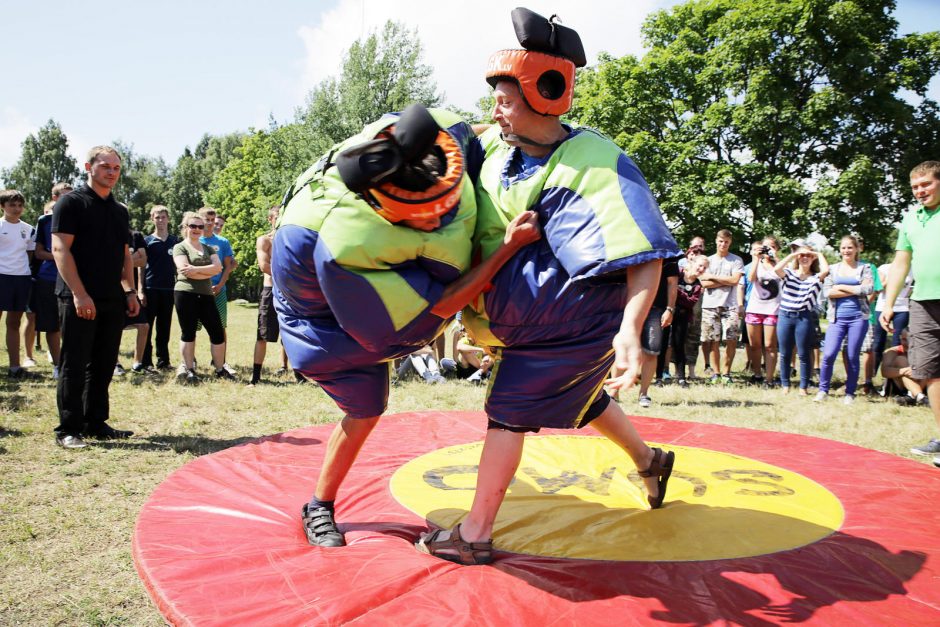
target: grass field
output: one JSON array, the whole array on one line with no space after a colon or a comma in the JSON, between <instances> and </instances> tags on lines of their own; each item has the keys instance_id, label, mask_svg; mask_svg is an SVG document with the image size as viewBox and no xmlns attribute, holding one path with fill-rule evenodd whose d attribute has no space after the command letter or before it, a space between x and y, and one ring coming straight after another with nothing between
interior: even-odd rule
<instances>
[{"instance_id":1,"label":"grass field","mask_svg":"<svg viewBox=\"0 0 940 627\"><path fill-rule=\"evenodd\" d=\"M256 308L232 303L229 312L229 362L242 372L243 383L210 380L197 387L176 386L172 376L157 378L129 374L111 384L112 425L135 430L136 435L125 443L97 443L84 450L66 451L54 445L52 430L57 423L54 386L46 363L37 368L44 378L18 383L0 381L0 625L164 625L138 578L131 558L131 540L136 516L150 493L169 474L194 458L265 435L339 419L339 412L322 391L311 385L296 385L289 379L248 388L244 383L250 375ZM904 456L912 444L921 444L937 432L932 416L927 408L901 408L878 397L862 398L853 406L842 405L838 389L827 404L815 404L808 398L738 385L730 387L696 385L685 391L675 386L652 389L653 407L641 410L636 406L634 391L622 403L628 413L820 436ZM431 409L480 410L485 390L459 381L432 387L414 381L392 389L389 413ZM201 335L197 355L200 364L209 364L207 337ZM126 333L121 360L129 367L132 336ZM266 363L276 368L276 347L272 347Z\"/></svg>"}]
</instances>

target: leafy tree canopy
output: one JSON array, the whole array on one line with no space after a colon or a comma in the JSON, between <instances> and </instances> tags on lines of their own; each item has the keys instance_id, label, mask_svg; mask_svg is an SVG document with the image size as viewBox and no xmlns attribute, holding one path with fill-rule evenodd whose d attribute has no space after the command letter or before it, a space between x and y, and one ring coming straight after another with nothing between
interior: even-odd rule
<instances>
[{"instance_id":1,"label":"leafy tree canopy","mask_svg":"<svg viewBox=\"0 0 940 627\"><path fill-rule=\"evenodd\" d=\"M26 211L23 218L33 225L42 213L43 205L50 200L52 186L60 182L78 183L80 173L75 159L68 154L68 139L58 123L51 119L35 134L31 134L22 142L20 159L14 166L1 172L5 187L19 190L26 198Z\"/></svg>"},{"instance_id":2,"label":"leafy tree canopy","mask_svg":"<svg viewBox=\"0 0 940 627\"><path fill-rule=\"evenodd\" d=\"M355 41L345 55L340 77L327 79L322 82L308 94L305 108L298 113L298 120L309 128L311 136L320 138L328 145L338 142L360 131L362 127L389 112L402 110L411 103L418 102L430 107L437 106L443 101L432 78L433 69L422 62L422 46L416 30L408 30L400 23L387 21L380 35L373 33L363 40Z\"/></svg>"},{"instance_id":3,"label":"leafy tree canopy","mask_svg":"<svg viewBox=\"0 0 940 627\"><path fill-rule=\"evenodd\" d=\"M940 154L940 121L937 104L924 96L929 82L940 68L940 32L898 36L891 0L696 0L650 15L642 31L649 52L641 58L603 56L599 64L579 73L573 117L608 134L639 163L680 239L731 227L741 244L768 232L792 238L816 231L832 238L853 230L863 235L871 249L888 247L893 225L910 202L908 172L913 165Z\"/></svg>"}]
</instances>

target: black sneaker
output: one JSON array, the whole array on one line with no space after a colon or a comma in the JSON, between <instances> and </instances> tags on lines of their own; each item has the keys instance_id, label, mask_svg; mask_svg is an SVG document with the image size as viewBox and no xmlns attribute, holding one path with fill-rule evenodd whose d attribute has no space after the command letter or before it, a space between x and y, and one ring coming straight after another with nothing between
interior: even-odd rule
<instances>
[{"instance_id":1,"label":"black sneaker","mask_svg":"<svg viewBox=\"0 0 940 627\"><path fill-rule=\"evenodd\" d=\"M680 378L679 380L678 378L678 386L682 388L687 388L690 386L689 385L688 381L684 378Z\"/></svg>"},{"instance_id":2,"label":"black sneaker","mask_svg":"<svg viewBox=\"0 0 940 627\"><path fill-rule=\"evenodd\" d=\"M901 406L912 406L916 405L916 400L907 394L902 396L898 396L894 398L895 403Z\"/></svg>"},{"instance_id":3,"label":"black sneaker","mask_svg":"<svg viewBox=\"0 0 940 627\"><path fill-rule=\"evenodd\" d=\"M302 525L306 535L308 543L313 546L328 547L341 547L346 545L344 536L339 530L334 519L334 513L330 510L323 508L309 510L309 504L305 504L302 509Z\"/></svg>"},{"instance_id":4,"label":"black sneaker","mask_svg":"<svg viewBox=\"0 0 940 627\"><path fill-rule=\"evenodd\" d=\"M126 373L126 371L120 363L119 363L115 365L115 367L113 373L114 376L124 376Z\"/></svg>"},{"instance_id":5,"label":"black sneaker","mask_svg":"<svg viewBox=\"0 0 940 627\"><path fill-rule=\"evenodd\" d=\"M199 383L200 379L196 373L194 369L189 369L185 375L185 383L194 385Z\"/></svg>"},{"instance_id":6,"label":"black sneaker","mask_svg":"<svg viewBox=\"0 0 940 627\"><path fill-rule=\"evenodd\" d=\"M236 377L234 376L227 370L223 367L216 370L215 374L216 378L221 379L232 380L236 380Z\"/></svg>"}]
</instances>

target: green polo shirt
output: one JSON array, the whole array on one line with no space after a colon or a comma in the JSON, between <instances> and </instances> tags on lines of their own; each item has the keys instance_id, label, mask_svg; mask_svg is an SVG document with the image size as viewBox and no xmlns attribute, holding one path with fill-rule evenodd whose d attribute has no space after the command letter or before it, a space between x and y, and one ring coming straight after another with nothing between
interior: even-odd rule
<instances>
[{"instance_id":1,"label":"green polo shirt","mask_svg":"<svg viewBox=\"0 0 940 627\"><path fill-rule=\"evenodd\" d=\"M940 226L940 208L929 211L922 206L917 209L907 212L902 221L896 246L897 251L907 251L912 253L912 269L915 282L911 299L918 301L935 300L940 299Z\"/></svg>"}]
</instances>

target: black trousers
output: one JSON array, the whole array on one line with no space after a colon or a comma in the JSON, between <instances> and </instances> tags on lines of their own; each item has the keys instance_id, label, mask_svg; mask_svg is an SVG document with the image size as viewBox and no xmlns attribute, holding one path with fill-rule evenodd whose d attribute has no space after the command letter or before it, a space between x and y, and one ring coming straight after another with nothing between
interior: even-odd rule
<instances>
[{"instance_id":1,"label":"black trousers","mask_svg":"<svg viewBox=\"0 0 940 627\"><path fill-rule=\"evenodd\" d=\"M92 430L109 420L109 387L118 355L124 323L126 306L123 301L103 302L95 301L96 318L92 320L78 318L72 298L58 300L61 330L61 343L60 374L57 386L57 404L59 412L59 426L54 430L61 434L79 435L86 429Z\"/></svg>"},{"instance_id":2,"label":"black trousers","mask_svg":"<svg viewBox=\"0 0 940 627\"><path fill-rule=\"evenodd\" d=\"M147 340L143 356L142 365L146 367L153 366L153 352L152 341L155 328L156 332L155 342L157 359L157 364L162 367L170 365L169 350L168 346L170 337L174 307L174 290L154 290L146 289L145 293L146 297L146 312L149 325Z\"/></svg>"}]
</instances>

